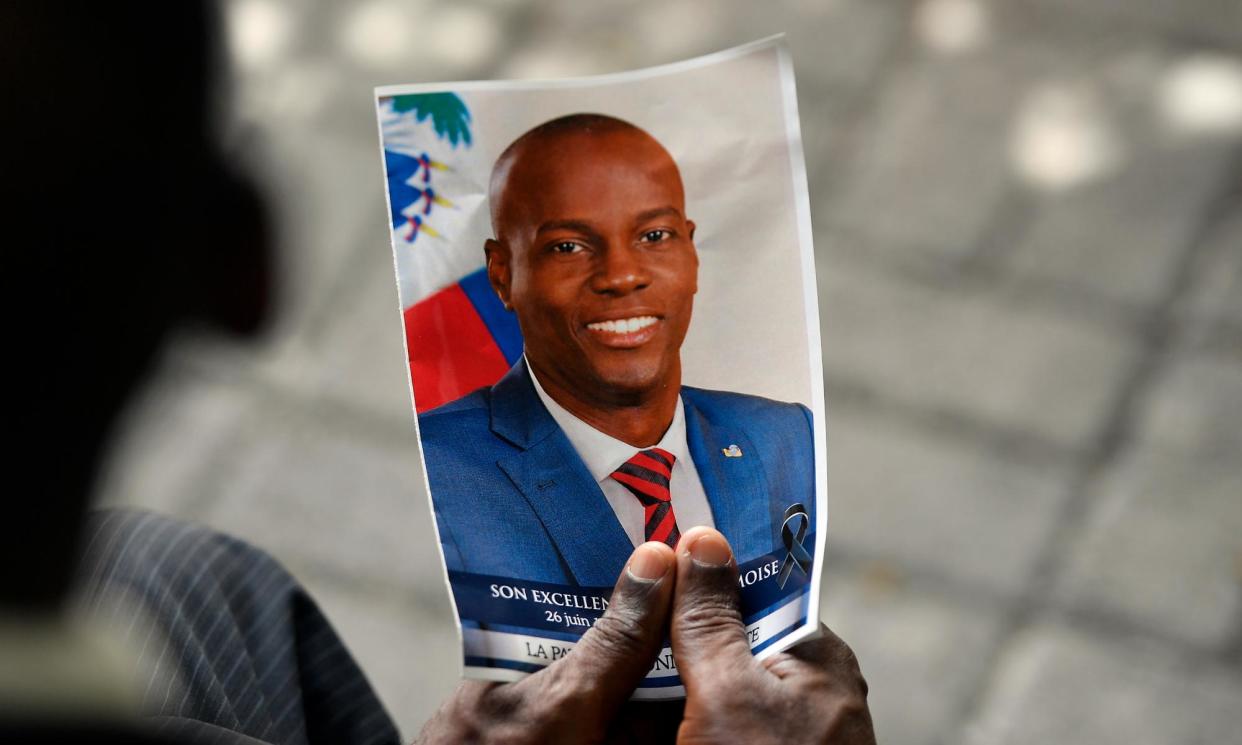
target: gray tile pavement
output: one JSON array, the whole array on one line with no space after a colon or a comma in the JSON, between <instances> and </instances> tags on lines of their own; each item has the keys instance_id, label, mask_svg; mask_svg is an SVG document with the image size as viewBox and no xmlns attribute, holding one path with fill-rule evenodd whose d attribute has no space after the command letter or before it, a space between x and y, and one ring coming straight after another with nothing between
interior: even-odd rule
<instances>
[{"instance_id":1,"label":"gray tile pavement","mask_svg":"<svg viewBox=\"0 0 1242 745\"><path fill-rule=\"evenodd\" d=\"M1065 15L1081 17L1093 24L1112 25L1136 30L1155 38L1185 39L1235 49L1242 44L1242 8L1230 0L1148 0L1136 3L1125 0L1096 0L1087 4L1070 0L1025 0L1024 4L1050 15Z\"/></svg>"},{"instance_id":2,"label":"gray tile pavement","mask_svg":"<svg viewBox=\"0 0 1242 745\"><path fill-rule=\"evenodd\" d=\"M1067 498L1072 466L1067 460L1023 462L980 445L977 439L910 423L866 408L840 404L829 410L829 531L834 549L852 556L869 557L963 582L1000 595L1015 594L1029 576Z\"/></svg>"},{"instance_id":3,"label":"gray tile pavement","mask_svg":"<svg viewBox=\"0 0 1242 745\"><path fill-rule=\"evenodd\" d=\"M1180 304L1183 313L1203 326L1223 332L1242 342L1242 205L1242 176L1235 176L1237 183L1226 197L1234 206L1210 225L1204 239L1207 245L1198 254L1192 270L1191 288ZM1235 352L1242 347L1240 342L1234 348Z\"/></svg>"},{"instance_id":4,"label":"gray tile pavement","mask_svg":"<svg viewBox=\"0 0 1242 745\"><path fill-rule=\"evenodd\" d=\"M837 567L826 574L822 611L825 622L852 645L871 687L870 702L879 742L926 744L943 742L958 730L961 711L978 678L986 673L986 660L975 651L993 644L1001 629L998 607L990 603L950 598L914 584L898 570L882 562L860 562Z\"/></svg>"},{"instance_id":5,"label":"gray tile pavement","mask_svg":"<svg viewBox=\"0 0 1242 745\"><path fill-rule=\"evenodd\" d=\"M1215 463L1141 450L1129 454L1095 485L1090 511L1058 581L1058 596L1073 607L1114 615L1154 634L1164 635L1206 651L1222 651L1232 637L1242 610L1242 508L1236 464Z\"/></svg>"},{"instance_id":6,"label":"gray tile pavement","mask_svg":"<svg viewBox=\"0 0 1242 745\"><path fill-rule=\"evenodd\" d=\"M1005 148L1007 122L1015 90L1003 71L985 63L946 63L930 59L927 65L904 66L884 88L871 92L876 104L854 137L854 148L828 203L816 206L826 210L833 225L877 239L881 246L932 253L947 260L970 255L1010 184Z\"/></svg>"},{"instance_id":7,"label":"gray tile pavement","mask_svg":"<svg viewBox=\"0 0 1242 745\"><path fill-rule=\"evenodd\" d=\"M1068 448L1082 447L1093 434L1134 356L1131 341L1046 306L1022 305L1010 301L1002 291L989 287L959 287L955 291L874 270L839 264L819 267L825 374L831 382L842 378L912 406L955 412L1004 429L1023 431Z\"/></svg>"},{"instance_id":8,"label":"gray tile pavement","mask_svg":"<svg viewBox=\"0 0 1242 745\"><path fill-rule=\"evenodd\" d=\"M104 504L133 506L184 515L197 496L214 479L212 466L215 459L236 436L253 401L250 392L233 384L191 374L180 365L168 364L130 407L125 420L120 423L111 458L100 477L99 500ZM231 462L225 461L224 467L231 469Z\"/></svg>"},{"instance_id":9,"label":"gray tile pavement","mask_svg":"<svg viewBox=\"0 0 1242 745\"><path fill-rule=\"evenodd\" d=\"M1234 357L1211 353L1187 354L1177 356L1162 372L1145 402L1141 417L1136 426L1135 438L1158 450L1227 463L1236 460L1242 448L1242 362Z\"/></svg>"},{"instance_id":10,"label":"gray tile pavement","mask_svg":"<svg viewBox=\"0 0 1242 745\"><path fill-rule=\"evenodd\" d=\"M1242 697L1242 682L1235 669L1209 663L1190 663L1166 649L1123 638L1104 637L1053 623L1040 623L1014 636L996 670L978 714L970 719L957 741L977 745L1002 742L1018 744L1055 742L1069 745L1103 743L1195 743L1230 742L1237 739L1237 700Z\"/></svg>"},{"instance_id":11,"label":"gray tile pavement","mask_svg":"<svg viewBox=\"0 0 1242 745\"><path fill-rule=\"evenodd\" d=\"M198 518L267 548L288 562L379 586L386 591L439 592L440 575L436 545L426 513L425 491L412 428L402 432L364 428L365 422L343 420L328 408L315 412L289 411L286 404L255 413L264 420L231 443L232 465L228 472L219 474L197 501Z\"/></svg>"},{"instance_id":12,"label":"gray tile pavement","mask_svg":"<svg viewBox=\"0 0 1242 745\"><path fill-rule=\"evenodd\" d=\"M373 252L380 260L370 257L364 262L360 262L358 280L339 301L326 321L315 350L308 352L315 370L316 388L322 395L349 402L413 429L413 423L407 413L410 406L407 359L397 291L390 255L380 251L378 247L388 249L386 231L380 230L367 231L368 244L378 248Z\"/></svg>"},{"instance_id":13,"label":"gray tile pavement","mask_svg":"<svg viewBox=\"0 0 1242 745\"><path fill-rule=\"evenodd\" d=\"M1176 274L1184 252L1170 249L1187 247L1195 238L1206 207L1221 188L1224 170L1231 165L1227 148L1208 143L1152 143L1136 152L1119 157L1116 171L1094 183L1037 201L1019 240L1010 249L1009 265L1018 275L1047 281L1142 310L1160 301Z\"/></svg>"}]
</instances>

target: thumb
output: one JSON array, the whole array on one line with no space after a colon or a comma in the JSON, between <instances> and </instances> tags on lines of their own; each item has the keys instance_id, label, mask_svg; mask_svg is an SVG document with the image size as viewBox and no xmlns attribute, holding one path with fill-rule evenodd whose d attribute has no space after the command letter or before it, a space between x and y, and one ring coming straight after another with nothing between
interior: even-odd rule
<instances>
[{"instance_id":1,"label":"thumb","mask_svg":"<svg viewBox=\"0 0 1242 745\"><path fill-rule=\"evenodd\" d=\"M711 528L695 527L682 536L677 553L677 575L670 626L671 645L678 670L689 697L701 686L727 670L754 664L740 610L737 567L730 547L723 535Z\"/></svg>"},{"instance_id":2,"label":"thumb","mask_svg":"<svg viewBox=\"0 0 1242 745\"><path fill-rule=\"evenodd\" d=\"M562 690L572 690L586 718L606 724L650 670L664 643L667 618L672 599L675 559L674 551L664 543L648 542L636 548L616 584L607 610L582 637L571 653L533 678L548 672L556 677L546 682Z\"/></svg>"}]
</instances>

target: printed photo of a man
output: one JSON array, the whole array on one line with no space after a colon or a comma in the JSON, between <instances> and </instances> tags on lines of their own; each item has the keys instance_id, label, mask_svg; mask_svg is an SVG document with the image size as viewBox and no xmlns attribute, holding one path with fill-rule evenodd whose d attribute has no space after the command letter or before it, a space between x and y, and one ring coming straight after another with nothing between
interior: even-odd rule
<instances>
[{"instance_id":1,"label":"printed photo of a man","mask_svg":"<svg viewBox=\"0 0 1242 745\"><path fill-rule=\"evenodd\" d=\"M503 305L515 314L525 343L524 355L498 383L419 415L419 429L440 538L449 570L571 585L610 586L635 545L651 539L675 546L681 533L696 525L714 526L728 538L740 563L779 551L785 513L795 504L803 505L813 526L815 497L812 417L807 407L739 393L706 390L682 385L681 348L691 323L699 264L679 167L661 144L636 125L602 114L574 114L545 122L517 138L495 161L488 194L493 234L484 245L488 281ZM719 364L727 367L731 356L748 354L720 339Z\"/></svg>"}]
</instances>

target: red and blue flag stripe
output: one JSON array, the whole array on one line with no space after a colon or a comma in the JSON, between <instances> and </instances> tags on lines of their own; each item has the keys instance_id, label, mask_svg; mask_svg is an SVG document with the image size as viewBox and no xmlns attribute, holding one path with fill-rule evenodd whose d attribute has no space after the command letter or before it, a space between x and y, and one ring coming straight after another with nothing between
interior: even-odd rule
<instances>
[{"instance_id":1,"label":"red and blue flag stripe","mask_svg":"<svg viewBox=\"0 0 1242 745\"><path fill-rule=\"evenodd\" d=\"M403 315L417 412L421 413L461 397L482 386L489 386L497 382L522 355L523 343L516 316L504 308L489 282L484 267L410 306Z\"/></svg>"}]
</instances>

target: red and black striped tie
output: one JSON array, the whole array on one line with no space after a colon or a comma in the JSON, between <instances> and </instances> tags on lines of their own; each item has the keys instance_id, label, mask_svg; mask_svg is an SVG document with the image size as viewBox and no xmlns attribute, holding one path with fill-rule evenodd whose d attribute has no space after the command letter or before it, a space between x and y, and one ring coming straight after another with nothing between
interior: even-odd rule
<instances>
[{"instance_id":1,"label":"red and black striped tie","mask_svg":"<svg viewBox=\"0 0 1242 745\"><path fill-rule=\"evenodd\" d=\"M639 452L611 474L612 478L623 485L640 500L645 510L645 537L647 541L659 541L675 548L680 537L680 533L670 500L669 486L672 469L676 456L660 448L651 448Z\"/></svg>"}]
</instances>

